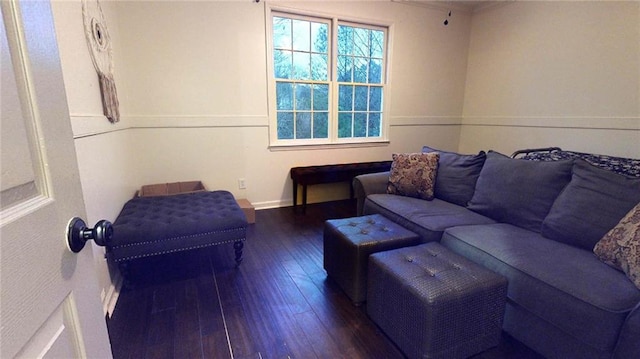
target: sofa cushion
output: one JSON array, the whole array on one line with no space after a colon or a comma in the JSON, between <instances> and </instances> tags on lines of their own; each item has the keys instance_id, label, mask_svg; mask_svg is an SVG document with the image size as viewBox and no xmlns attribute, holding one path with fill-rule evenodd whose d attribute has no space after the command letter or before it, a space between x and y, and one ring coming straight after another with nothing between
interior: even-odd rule
<instances>
[{"instance_id":1,"label":"sofa cushion","mask_svg":"<svg viewBox=\"0 0 640 359\"><path fill-rule=\"evenodd\" d=\"M394 153L390 173L387 189L387 193L419 198L421 199L430 200L434 198L434 191L435 179L438 163L439 154L435 153L420 153L398 154Z\"/></svg>"},{"instance_id":2,"label":"sofa cushion","mask_svg":"<svg viewBox=\"0 0 640 359\"><path fill-rule=\"evenodd\" d=\"M444 229L458 225L477 224L496 223L491 219L480 215L465 208L436 198L431 201L427 201L414 198L387 194L371 194L365 199L363 214L381 214L413 232L418 234L424 242L440 240Z\"/></svg>"},{"instance_id":3,"label":"sofa cushion","mask_svg":"<svg viewBox=\"0 0 640 359\"><path fill-rule=\"evenodd\" d=\"M486 153L482 151L474 155L466 155L434 149L424 145L421 152L436 152L440 154L439 158L435 186L435 197L462 206L466 206L471 199L474 193L477 180L486 158Z\"/></svg>"},{"instance_id":4,"label":"sofa cushion","mask_svg":"<svg viewBox=\"0 0 640 359\"><path fill-rule=\"evenodd\" d=\"M571 178L572 160L562 161L544 162L513 159L493 151L489 151L477 182L474 195L469 203L468 208L500 222L509 223L527 229L540 232L542 222L549 211L555 199Z\"/></svg>"},{"instance_id":5,"label":"sofa cushion","mask_svg":"<svg viewBox=\"0 0 640 359\"><path fill-rule=\"evenodd\" d=\"M592 250L595 244L611 229L640 201L640 179L621 175L596 167L582 160L577 159L573 168L571 181L557 198L543 222L542 227L542 233L545 237L587 249Z\"/></svg>"},{"instance_id":6,"label":"sofa cushion","mask_svg":"<svg viewBox=\"0 0 640 359\"><path fill-rule=\"evenodd\" d=\"M545 238L540 234L507 224L501 224L464 226L446 229L440 242L445 246L469 259L503 275L509 279L508 300L518 306L549 322L584 343L604 352L612 352L620 330L627 315L640 301L640 292L624 274L599 261L592 252Z\"/></svg>"},{"instance_id":7,"label":"sofa cushion","mask_svg":"<svg viewBox=\"0 0 640 359\"><path fill-rule=\"evenodd\" d=\"M628 214L595 245L594 252L600 260L613 267L624 272L631 281L640 289L640 203L638 203Z\"/></svg>"}]
</instances>

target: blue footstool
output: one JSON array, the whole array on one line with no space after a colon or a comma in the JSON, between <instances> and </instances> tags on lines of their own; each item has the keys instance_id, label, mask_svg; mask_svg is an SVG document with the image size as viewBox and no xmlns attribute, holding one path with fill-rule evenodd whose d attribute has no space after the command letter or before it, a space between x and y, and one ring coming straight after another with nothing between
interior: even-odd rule
<instances>
[{"instance_id":1,"label":"blue footstool","mask_svg":"<svg viewBox=\"0 0 640 359\"><path fill-rule=\"evenodd\" d=\"M233 243L235 251L235 259L238 265L242 260L243 242L246 238L247 219L231 193L227 191L205 191L164 196L144 197L137 197L128 201L113 224L113 239L107 245L107 258L118 263L140 258L228 243Z\"/></svg>"},{"instance_id":2,"label":"blue footstool","mask_svg":"<svg viewBox=\"0 0 640 359\"><path fill-rule=\"evenodd\" d=\"M369 277L367 299L367 313L373 320L409 358L441 358L445 359L466 358L500 344L501 330L506 301L507 279L450 251L435 241L425 244L372 254L369 259Z\"/></svg>"},{"instance_id":3,"label":"blue footstool","mask_svg":"<svg viewBox=\"0 0 640 359\"><path fill-rule=\"evenodd\" d=\"M365 216L343 219L326 220L324 228L323 241L324 254L322 262L327 273L343 290L349 297L355 305L359 305L366 300L367 288L367 271L369 255L376 252L420 244L419 236L379 214Z\"/></svg>"}]
</instances>

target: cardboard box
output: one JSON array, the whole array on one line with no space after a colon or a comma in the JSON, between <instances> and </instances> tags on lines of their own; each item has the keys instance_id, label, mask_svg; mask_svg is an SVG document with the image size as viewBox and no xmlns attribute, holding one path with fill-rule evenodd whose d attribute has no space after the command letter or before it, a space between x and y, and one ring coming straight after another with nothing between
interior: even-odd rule
<instances>
[{"instance_id":1,"label":"cardboard box","mask_svg":"<svg viewBox=\"0 0 640 359\"><path fill-rule=\"evenodd\" d=\"M237 202L245 214L246 217L249 224L251 224L255 223L255 209L253 205L246 199L237 199Z\"/></svg>"},{"instance_id":2,"label":"cardboard box","mask_svg":"<svg viewBox=\"0 0 640 359\"><path fill-rule=\"evenodd\" d=\"M169 195L186 193L206 191L204 184L200 181L188 181L184 182L180 182L157 184L146 185L142 186L139 192L138 191L138 196L142 197L155 196L165 196Z\"/></svg>"}]
</instances>

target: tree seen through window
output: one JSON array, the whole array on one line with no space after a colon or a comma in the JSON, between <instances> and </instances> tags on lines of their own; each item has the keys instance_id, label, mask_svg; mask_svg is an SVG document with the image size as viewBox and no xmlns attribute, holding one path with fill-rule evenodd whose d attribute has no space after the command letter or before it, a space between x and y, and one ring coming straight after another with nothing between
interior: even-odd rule
<instances>
[{"instance_id":1,"label":"tree seen through window","mask_svg":"<svg viewBox=\"0 0 640 359\"><path fill-rule=\"evenodd\" d=\"M273 16L273 71L275 83L275 107L277 115L277 140L330 139L332 121L337 121L337 139L382 137L384 78L383 68L385 57L385 30L346 24L338 24L336 37L330 34L331 24L329 20L300 19L296 17ZM337 103L330 108L333 90L337 91ZM332 41L336 41L337 52L333 59L331 53Z\"/></svg>"}]
</instances>

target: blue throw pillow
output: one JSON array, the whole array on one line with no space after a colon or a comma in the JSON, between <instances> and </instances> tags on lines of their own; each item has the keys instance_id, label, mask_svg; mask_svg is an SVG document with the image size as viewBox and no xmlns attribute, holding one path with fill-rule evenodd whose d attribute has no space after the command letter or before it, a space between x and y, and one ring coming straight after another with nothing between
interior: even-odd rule
<instances>
[{"instance_id":1,"label":"blue throw pillow","mask_svg":"<svg viewBox=\"0 0 640 359\"><path fill-rule=\"evenodd\" d=\"M627 214L640 200L640 178L629 177L598 168L582 160L576 160L574 167L571 181L558 197L544 220L542 227L542 235L548 238L590 250L594 248L595 244Z\"/></svg>"},{"instance_id":2,"label":"blue throw pillow","mask_svg":"<svg viewBox=\"0 0 640 359\"><path fill-rule=\"evenodd\" d=\"M427 146L423 146L422 152L437 152L440 154L435 186L435 197L448 202L462 206L466 206L471 199L474 193L477 180L486 158L486 153L482 151L475 155L465 155L431 148Z\"/></svg>"},{"instance_id":3,"label":"blue throw pillow","mask_svg":"<svg viewBox=\"0 0 640 359\"><path fill-rule=\"evenodd\" d=\"M571 179L572 160L545 162L514 159L493 151L489 151L477 182L474 194L468 206L469 209L498 221L511 224L540 233L544 218L548 213L556 198Z\"/></svg>"}]
</instances>

